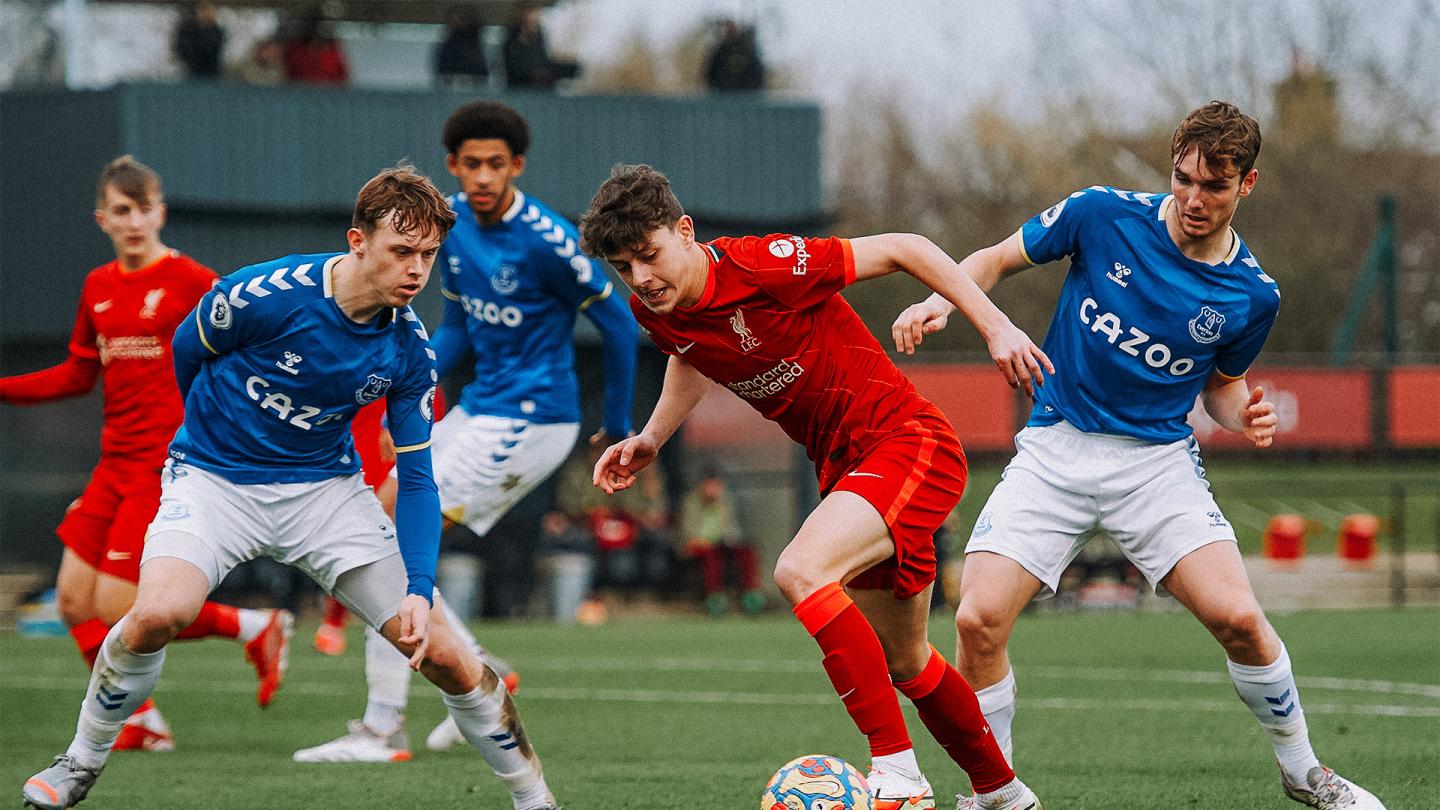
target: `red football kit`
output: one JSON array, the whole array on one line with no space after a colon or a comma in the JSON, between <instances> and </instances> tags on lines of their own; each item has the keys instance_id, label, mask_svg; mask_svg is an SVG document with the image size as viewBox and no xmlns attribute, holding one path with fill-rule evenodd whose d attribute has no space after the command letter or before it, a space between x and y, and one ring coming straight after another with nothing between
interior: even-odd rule
<instances>
[{"instance_id":1,"label":"red football kit","mask_svg":"<svg viewBox=\"0 0 1440 810\"><path fill-rule=\"evenodd\" d=\"M145 531L155 514L160 498L160 470L170 443L183 418L183 405L174 374L170 342L176 329L216 281L216 273L173 249L156 262L134 271L125 271L116 260L96 268L85 279L66 361L49 369L0 379L0 400L24 404L80 395L90 391L98 375L102 380L104 401L100 460L83 494L71 504L57 532L64 544L101 572L137 582Z\"/></svg>"},{"instance_id":2,"label":"red football kit","mask_svg":"<svg viewBox=\"0 0 1440 810\"><path fill-rule=\"evenodd\" d=\"M917 393L839 292L856 278L850 243L841 238L810 239L784 235L720 239L702 245L710 260L705 292L693 307L678 307L663 317L650 312L633 294L629 302L637 320L663 352L682 359L736 394L805 448L816 469L822 495L838 490L852 491L872 504L885 520L896 546L896 557L858 576L848 587L889 588L902 600L918 593L935 578L933 534L958 502L966 481L966 460L953 430L941 412Z\"/></svg>"}]
</instances>

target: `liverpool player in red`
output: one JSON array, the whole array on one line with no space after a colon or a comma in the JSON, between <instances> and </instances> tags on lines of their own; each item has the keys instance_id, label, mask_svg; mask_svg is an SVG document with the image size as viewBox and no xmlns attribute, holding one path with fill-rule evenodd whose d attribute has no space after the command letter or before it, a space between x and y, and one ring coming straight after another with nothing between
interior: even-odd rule
<instances>
[{"instance_id":1,"label":"liverpool player in red","mask_svg":"<svg viewBox=\"0 0 1440 810\"><path fill-rule=\"evenodd\" d=\"M57 532L65 547L57 580L59 610L87 664L93 666L97 652L111 625L126 613L135 599L145 530L155 516L160 501L160 472L169 444L181 422L183 409L170 355L174 330L215 282L216 273L159 241L166 214L158 174L127 155L114 160L103 169L97 184L96 223L111 240L118 258L91 271L85 280L67 358L61 365L26 374L0 378L0 401L29 404L87 394L101 378L104 396L101 457L84 492L71 504ZM181 638L217 636L239 639L261 680L257 698L262 708L268 704L283 675L287 641L292 621L289 612L246 610L207 601L195 623L180 633ZM174 745L169 729L151 701L146 701L123 727L115 749L170 750Z\"/></svg>"},{"instance_id":2,"label":"liverpool player in red","mask_svg":"<svg viewBox=\"0 0 1440 810\"><path fill-rule=\"evenodd\" d=\"M823 665L850 716L869 741L872 758L869 780L881 810L934 808L933 791L917 765L894 688L912 700L924 725L968 775L976 795L957 797L958 806L1001 810L1039 810L1034 794L1016 778L985 724L976 696L958 672L926 640L926 621L935 572L933 533L959 500L966 480L966 459L951 427L938 409L918 395L838 291L852 283L898 271L909 273L956 305L985 337L996 364L1012 385L1041 383L1050 361L931 241L913 234L890 234L853 239L809 239L784 235L696 241L694 224L671 192L666 177L648 166L619 166L599 189L579 226L587 251L607 258L633 292L630 308L657 346L670 356L662 393L642 432L608 448L595 466L594 482L608 493L628 488L690 413L713 381L723 384L804 446L817 471L823 499L776 562L775 582L824 653Z\"/></svg>"}]
</instances>

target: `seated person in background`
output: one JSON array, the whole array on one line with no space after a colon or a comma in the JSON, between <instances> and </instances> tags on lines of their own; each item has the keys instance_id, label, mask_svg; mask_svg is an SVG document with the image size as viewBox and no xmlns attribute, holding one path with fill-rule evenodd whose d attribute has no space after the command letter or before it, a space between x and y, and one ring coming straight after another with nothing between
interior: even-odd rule
<instances>
[{"instance_id":1,"label":"seated person in background","mask_svg":"<svg viewBox=\"0 0 1440 810\"><path fill-rule=\"evenodd\" d=\"M584 454L573 457L561 471L556 494L557 509L565 514L573 524L593 537L597 568L595 580L599 587L621 588L630 594L641 588L658 589L668 583L673 564L668 533L670 521L664 484L658 468L640 477L635 486L624 493L624 497L608 497L591 484L591 471L603 447L589 446Z\"/></svg>"},{"instance_id":2,"label":"seated person in background","mask_svg":"<svg viewBox=\"0 0 1440 810\"><path fill-rule=\"evenodd\" d=\"M708 612L715 617L728 611L724 574L726 559L732 561L737 573L742 592L741 605L745 613L753 615L763 610L765 599L759 588L759 564L753 546L742 537L725 479L714 468L706 470L698 486L686 496L681 509L681 532L686 556L699 561L702 567L705 603Z\"/></svg>"}]
</instances>

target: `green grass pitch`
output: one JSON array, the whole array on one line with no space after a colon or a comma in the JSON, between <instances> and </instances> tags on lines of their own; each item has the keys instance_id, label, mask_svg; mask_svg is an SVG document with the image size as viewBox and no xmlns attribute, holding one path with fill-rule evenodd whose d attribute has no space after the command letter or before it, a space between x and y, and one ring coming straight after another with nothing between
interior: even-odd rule
<instances>
[{"instance_id":1,"label":"green grass pitch","mask_svg":"<svg viewBox=\"0 0 1440 810\"><path fill-rule=\"evenodd\" d=\"M480 638L519 667L524 678L518 702L554 789L569 809L756 808L761 786L775 768L800 753L826 752L866 766L866 749L826 682L814 644L788 615L754 620L617 621L593 628L521 623L481 625ZM1192 619L1180 613L1039 614L1022 618L1011 647L1021 690L1017 734L1020 771L1051 810L1131 808L1287 808L1268 746L1226 679L1220 650ZM411 764L302 766L289 760L292 750L329 740L363 709L361 637L353 630L347 656L327 659L310 650L308 626L297 633L288 681L269 711L255 708L253 678L237 646L216 640L172 645L157 698L177 733L178 751L166 754L117 753L83 808L509 808L509 801L476 754L468 749L436 754L423 750L423 738L444 710L427 685L416 675L408 726L417 756ZM1272 617L1292 653L1317 750L1326 762L1375 791L1391 810L1440 808L1440 610L1302 612ZM69 639L29 640L0 636L0 781L17 806L21 783L65 748L86 678ZM944 806L968 784L907 708L920 759ZM954 652L949 620L941 613L932 624L932 641L949 656Z\"/></svg>"}]
</instances>

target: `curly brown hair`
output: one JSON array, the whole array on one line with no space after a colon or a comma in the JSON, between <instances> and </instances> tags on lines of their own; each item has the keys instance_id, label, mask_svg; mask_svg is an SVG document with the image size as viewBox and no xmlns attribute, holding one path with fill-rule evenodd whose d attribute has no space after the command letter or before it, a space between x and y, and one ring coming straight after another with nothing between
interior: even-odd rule
<instances>
[{"instance_id":1,"label":"curly brown hair","mask_svg":"<svg viewBox=\"0 0 1440 810\"><path fill-rule=\"evenodd\" d=\"M411 163L404 161L393 167L382 171L365 184L357 196L351 225L369 236L386 216L393 213L391 228L401 234L437 235L443 240L455 223L457 217L445 197L428 178L420 174Z\"/></svg>"},{"instance_id":2,"label":"curly brown hair","mask_svg":"<svg viewBox=\"0 0 1440 810\"><path fill-rule=\"evenodd\" d=\"M163 196L160 176L148 166L136 160L132 155L126 154L112 160L104 167L97 180L96 193L96 205L97 209L104 205L106 187L114 187L118 192L135 200L142 205L160 201Z\"/></svg>"},{"instance_id":3,"label":"curly brown hair","mask_svg":"<svg viewBox=\"0 0 1440 810\"><path fill-rule=\"evenodd\" d=\"M1176 129L1172 141L1172 162L1177 163L1194 147L1198 147L1200 154L1213 171L1222 171L1228 168L1235 169L1242 178L1252 170L1260 151L1261 139L1260 127L1255 119L1243 113L1233 104L1216 100L1189 113Z\"/></svg>"},{"instance_id":4,"label":"curly brown hair","mask_svg":"<svg viewBox=\"0 0 1440 810\"><path fill-rule=\"evenodd\" d=\"M645 242L649 233L655 229L673 227L686 213L672 191L667 176L648 165L633 165L617 164L595 194L586 213L579 220L582 248L592 256L603 257L634 249Z\"/></svg>"}]
</instances>

